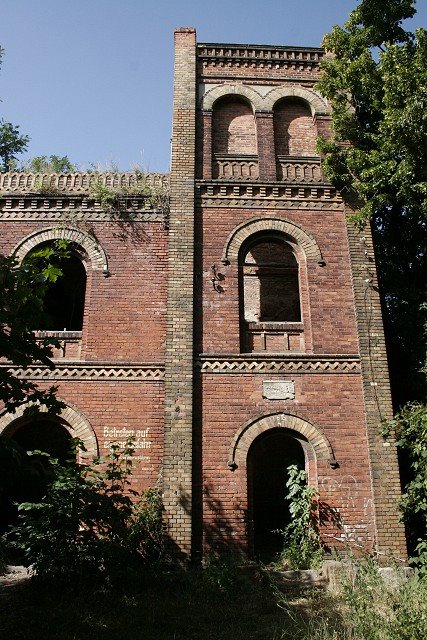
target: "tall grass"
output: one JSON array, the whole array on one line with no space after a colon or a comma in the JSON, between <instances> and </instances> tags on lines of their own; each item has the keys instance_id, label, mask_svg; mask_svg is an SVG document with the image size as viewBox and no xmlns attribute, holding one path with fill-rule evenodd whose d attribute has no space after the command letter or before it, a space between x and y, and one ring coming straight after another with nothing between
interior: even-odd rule
<instances>
[{"instance_id":1,"label":"tall grass","mask_svg":"<svg viewBox=\"0 0 427 640\"><path fill-rule=\"evenodd\" d=\"M377 565L371 560L357 562L354 577L343 582L341 593L335 596L320 592L314 592L299 601L286 595L278 596L278 602L284 613L285 619L280 640L290 638L297 640L425 640L427 636L427 580L416 573L407 579L403 572L396 569L395 579L388 585L378 571Z\"/></svg>"}]
</instances>

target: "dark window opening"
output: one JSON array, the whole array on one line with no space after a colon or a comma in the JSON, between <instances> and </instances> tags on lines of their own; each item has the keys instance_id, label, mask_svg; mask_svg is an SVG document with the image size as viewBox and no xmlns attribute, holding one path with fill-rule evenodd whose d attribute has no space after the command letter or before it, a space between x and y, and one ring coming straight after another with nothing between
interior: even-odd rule
<instances>
[{"instance_id":1,"label":"dark window opening","mask_svg":"<svg viewBox=\"0 0 427 640\"><path fill-rule=\"evenodd\" d=\"M252 245L245 253L241 265L241 274L243 281L243 318L246 323L261 322L301 322L301 316L299 286L298 264L291 246L285 241L275 238L265 238Z\"/></svg>"},{"instance_id":2,"label":"dark window opening","mask_svg":"<svg viewBox=\"0 0 427 640\"><path fill-rule=\"evenodd\" d=\"M36 421L27 423L15 431L11 438L25 451L30 451L39 450L48 453L53 457L58 459L63 464L70 456L71 435L66 428L57 422L46 420L38 420Z\"/></svg>"},{"instance_id":3,"label":"dark window opening","mask_svg":"<svg viewBox=\"0 0 427 640\"><path fill-rule=\"evenodd\" d=\"M43 316L39 326L35 329L53 331L81 331L83 324L84 308L87 276L81 257L72 252L68 257L60 259L56 262L62 271L56 282L49 286L44 298L43 309Z\"/></svg>"}]
</instances>

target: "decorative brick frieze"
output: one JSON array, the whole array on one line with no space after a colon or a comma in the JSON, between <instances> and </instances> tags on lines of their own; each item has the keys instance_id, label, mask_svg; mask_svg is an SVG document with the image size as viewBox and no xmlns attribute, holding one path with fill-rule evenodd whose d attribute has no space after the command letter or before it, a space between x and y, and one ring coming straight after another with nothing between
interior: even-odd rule
<instances>
[{"instance_id":1,"label":"decorative brick frieze","mask_svg":"<svg viewBox=\"0 0 427 640\"><path fill-rule=\"evenodd\" d=\"M14 376L19 379L40 380L56 381L63 380L75 380L91 382L106 381L121 381L164 380L164 365L156 363L128 364L120 365L116 363L72 363L61 361L61 363L55 362L54 368L43 366L34 365L24 368L12 366L5 364L0 365L0 368L13 372Z\"/></svg>"},{"instance_id":2,"label":"decorative brick frieze","mask_svg":"<svg viewBox=\"0 0 427 640\"><path fill-rule=\"evenodd\" d=\"M360 374L360 359L356 356L334 356L308 355L295 357L280 355L263 356L265 355L237 356L231 355L203 355L196 359L195 368L203 373L228 374L240 374L297 373L311 373L315 374L328 373L351 373Z\"/></svg>"},{"instance_id":3,"label":"decorative brick frieze","mask_svg":"<svg viewBox=\"0 0 427 640\"><path fill-rule=\"evenodd\" d=\"M299 183L303 184L307 182L315 184L327 182L322 172L320 158L315 157L311 158L305 157L298 158L287 156L276 156L278 179L284 182Z\"/></svg>"},{"instance_id":4,"label":"decorative brick frieze","mask_svg":"<svg viewBox=\"0 0 427 640\"><path fill-rule=\"evenodd\" d=\"M156 210L148 197L125 197L120 199L117 210L109 211L101 208L99 203L88 197L71 196L67 197L49 197L36 195L31 197L7 196L0 198L0 220L9 220L16 221L23 220L42 221L47 220L52 221L71 222L75 220L80 221L149 222L153 221L164 222L168 216L167 212Z\"/></svg>"}]
</instances>

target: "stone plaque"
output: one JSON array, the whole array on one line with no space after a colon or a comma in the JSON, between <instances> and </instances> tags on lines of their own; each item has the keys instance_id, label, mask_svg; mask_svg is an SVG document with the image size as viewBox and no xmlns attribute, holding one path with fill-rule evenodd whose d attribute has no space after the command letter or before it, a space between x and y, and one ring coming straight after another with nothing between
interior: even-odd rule
<instances>
[{"instance_id":1,"label":"stone plaque","mask_svg":"<svg viewBox=\"0 0 427 640\"><path fill-rule=\"evenodd\" d=\"M263 397L267 399L276 400L287 400L295 398L295 387L293 381L263 381Z\"/></svg>"}]
</instances>

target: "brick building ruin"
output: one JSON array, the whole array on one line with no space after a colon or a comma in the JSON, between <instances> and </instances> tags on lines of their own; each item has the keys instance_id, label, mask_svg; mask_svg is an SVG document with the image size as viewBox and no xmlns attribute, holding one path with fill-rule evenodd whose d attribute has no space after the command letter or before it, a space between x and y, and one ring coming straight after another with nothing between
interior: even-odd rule
<instances>
[{"instance_id":1,"label":"brick building ruin","mask_svg":"<svg viewBox=\"0 0 427 640\"><path fill-rule=\"evenodd\" d=\"M24 370L16 368L16 376L36 380L42 388L55 384L67 408L55 420L42 415L34 425L21 412L0 414L0 430L25 445L55 441L60 449L69 435L81 437L90 455L107 451L110 443L135 437L134 484L140 490L161 483L168 535L184 556L199 555L206 549L225 549L253 556L275 548L277 540L271 532L286 521L284 490L287 464L294 463L306 469L331 517L322 528L328 546L353 545L406 557L405 538L397 507L400 489L396 450L377 433L382 419L391 416L387 363L370 229L359 233L347 219L349 206L323 175L316 147L317 134L328 135L329 106L316 90L323 49L250 45L198 44L193 28L175 31L175 66L170 214L129 189L119 200L119 214L113 213L92 195L93 180L123 191L132 185L132 174L79 174L44 176L3 173L0 186L1 252L23 259L28 252L58 238L67 238L76 250L61 292L52 291L57 326L51 332L61 340L54 371L36 364Z\"/></svg>"}]
</instances>

